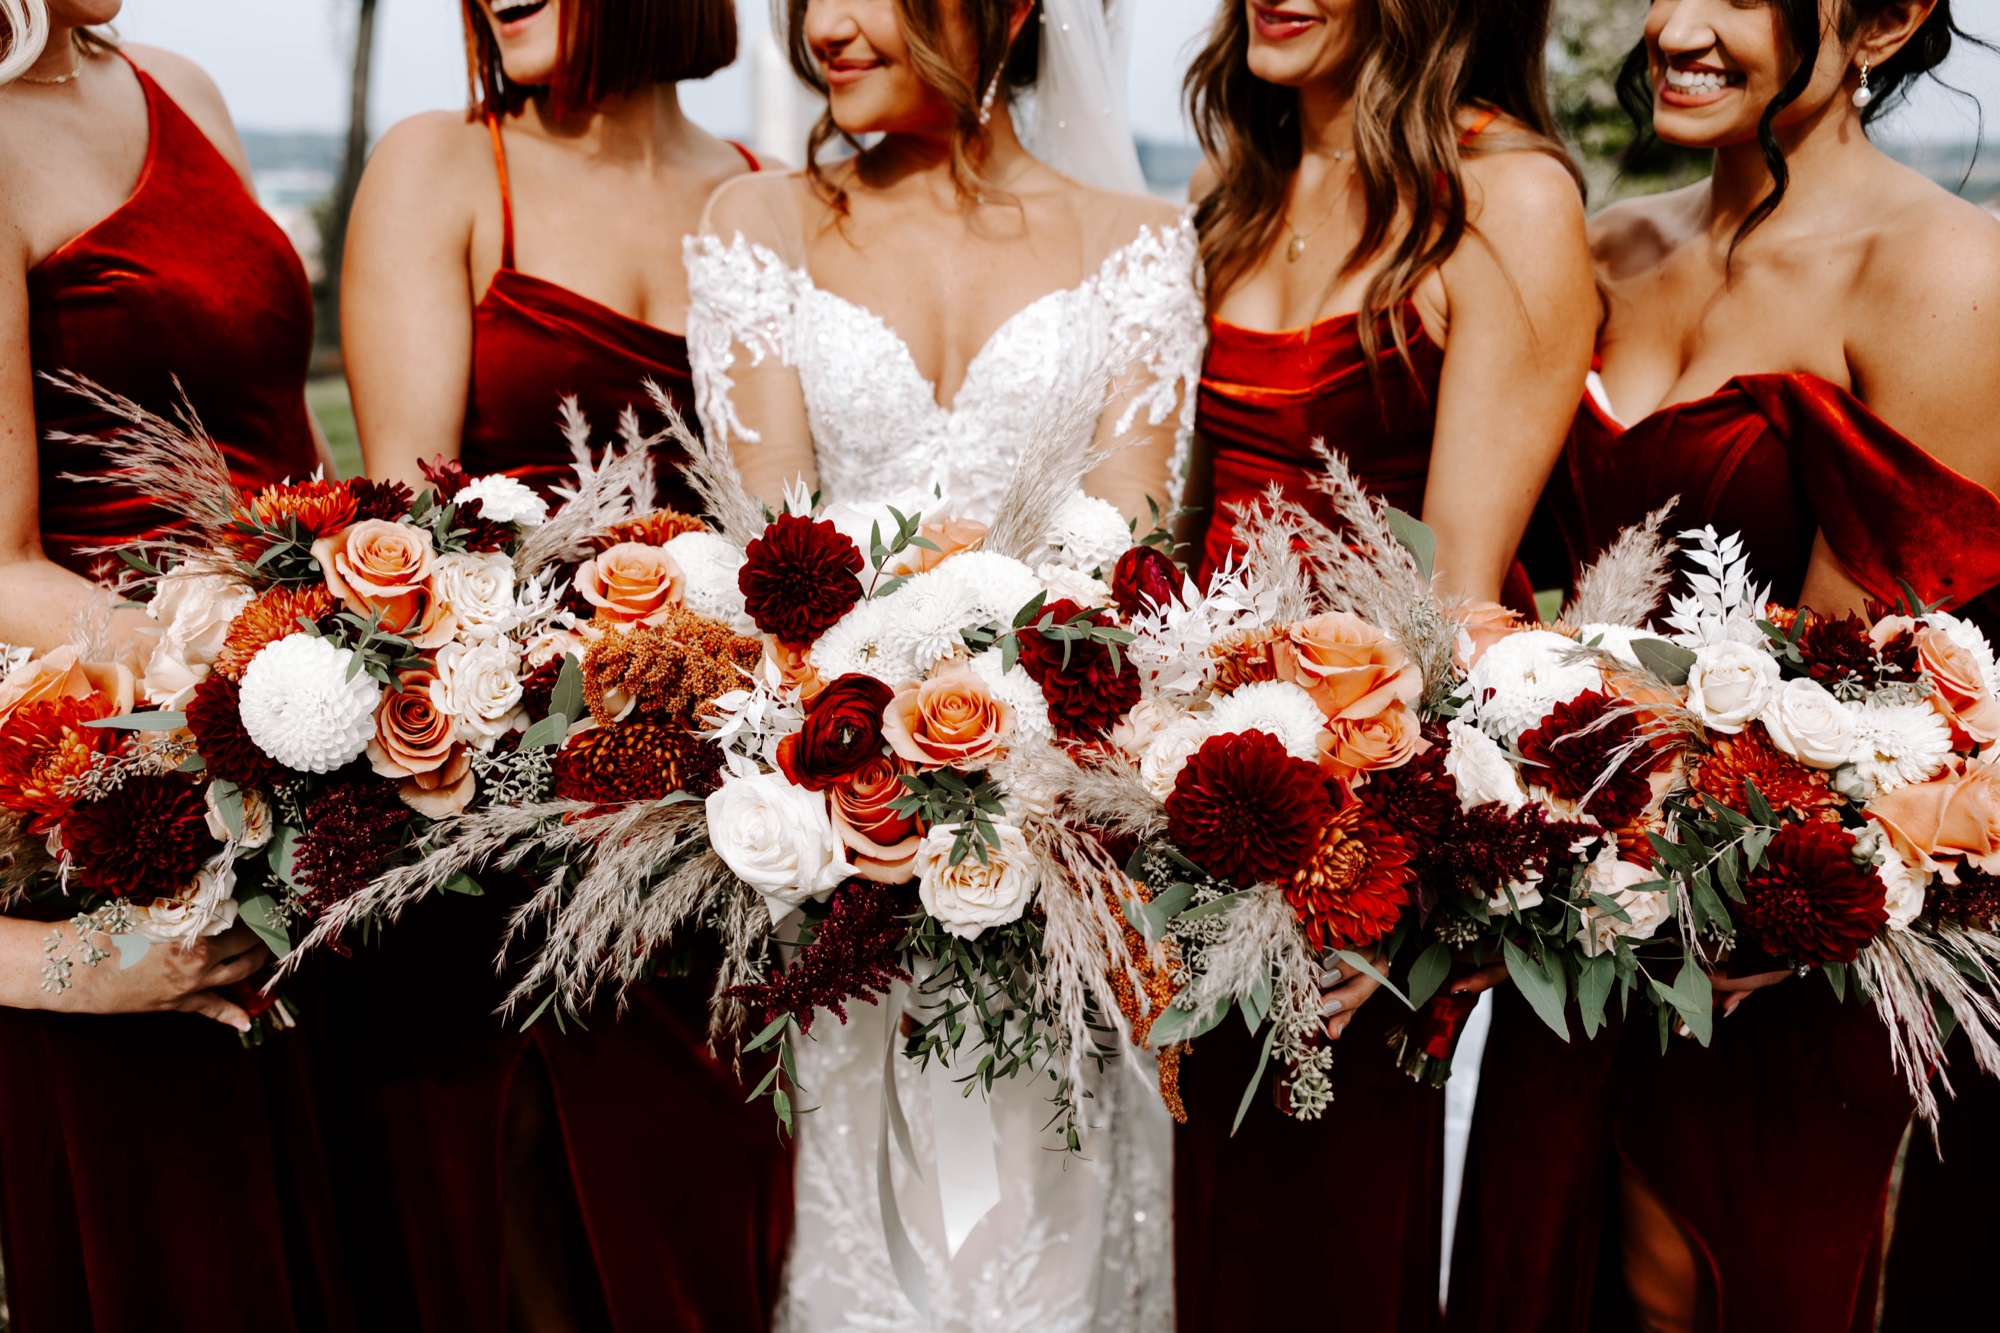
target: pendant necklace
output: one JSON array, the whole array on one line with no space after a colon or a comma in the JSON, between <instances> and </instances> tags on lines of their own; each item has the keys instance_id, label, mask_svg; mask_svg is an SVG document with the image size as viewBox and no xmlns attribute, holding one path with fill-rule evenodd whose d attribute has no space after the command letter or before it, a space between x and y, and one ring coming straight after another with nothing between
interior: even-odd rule
<instances>
[{"instance_id":1,"label":"pendant necklace","mask_svg":"<svg viewBox=\"0 0 2000 1333\"><path fill-rule=\"evenodd\" d=\"M1286 217L1286 226L1290 234L1285 253L1286 263L1296 263L1305 254L1308 239L1322 229L1332 217L1338 206L1338 201L1315 226L1302 233ZM1351 147L1332 151L1331 156L1336 165L1345 160L1351 151ZM1343 184L1342 195L1346 191Z\"/></svg>"}]
</instances>

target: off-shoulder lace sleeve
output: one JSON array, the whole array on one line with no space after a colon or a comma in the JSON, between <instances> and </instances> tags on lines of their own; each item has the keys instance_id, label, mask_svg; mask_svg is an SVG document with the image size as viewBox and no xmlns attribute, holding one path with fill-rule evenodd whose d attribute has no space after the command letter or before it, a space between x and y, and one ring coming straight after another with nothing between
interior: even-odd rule
<instances>
[{"instance_id":1,"label":"off-shoulder lace sleeve","mask_svg":"<svg viewBox=\"0 0 2000 1333\"><path fill-rule=\"evenodd\" d=\"M787 368L793 365L792 333L803 277L768 247L752 241L737 230L727 242L712 233L686 237L683 244L690 298L687 337L698 412L706 430L719 440L759 443L763 434L741 420L733 395L737 382L732 373L741 359L751 368L763 367L768 359Z\"/></svg>"},{"instance_id":2,"label":"off-shoulder lace sleeve","mask_svg":"<svg viewBox=\"0 0 2000 1333\"><path fill-rule=\"evenodd\" d=\"M1193 429L1207 329L1198 242L1190 213L1163 227L1147 227L1132 241L1105 260L1096 287L1104 309L1112 356L1129 357L1130 370L1120 396L1122 407L1111 435L1125 437L1142 416L1147 427L1172 429L1170 500L1177 505L1184 490L1188 448Z\"/></svg>"}]
</instances>

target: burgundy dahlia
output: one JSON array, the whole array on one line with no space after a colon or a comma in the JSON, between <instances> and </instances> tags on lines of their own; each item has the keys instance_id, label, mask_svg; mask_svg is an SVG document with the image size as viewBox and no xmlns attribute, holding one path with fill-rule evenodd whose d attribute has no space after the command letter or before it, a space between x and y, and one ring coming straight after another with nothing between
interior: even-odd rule
<instances>
[{"instance_id":1,"label":"burgundy dahlia","mask_svg":"<svg viewBox=\"0 0 2000 1333\"><path fill-rule=\"evenodd\" d=\"M1587 812L1609 829L1627 825L1643 811L1652 796L1647 777L1658 760L1655 750L1645 744L1624 752L1638 738L1639 724L1622 703L1594 689L1555 707L1539 726L1524 733L1519 740L1520 753L1535 767L1533 780L1565 800L1578 801L1597 787L1584 806Z\"/></svg>"},{"instance_id":2,"label":"burgundy dahlia","mask_svg":"<svg viewBox=\"0 0 2000 1333\"><path fill-rule=\"evenodd\" d=\"M1067 740L1100 740L1138 701L1142 686L1136 668L1122 651L1114 667L1109 646L1101 642L1059 638L1034 627L1019 632L1020 662L1041 688L1056 732ZM1089 611L1066 599L1047 604L1036 623L1049 627L1069 625L1087 615L1087 624L1100 625L1109 623L1109 612Z\"/></svg>"},{"instance_id":3,"label":"burgundy dahlia","mask_svg":"<svg viewBox=\"0 0 2000 1333\"><path fill-rule=\"evenodd\" d=\"M784 513L765 529L764 535L748 543L738 585L746 599L746 609L759 629L793 645L810 645L858 602L864 592L858 576L866 566L860 549L830 523Z\"/></svg>"},{"instance_id":4,"label":"burgundy dahlia","mask_svg":"<svg viewBox=\"0 0 2000 1333\"><path fill-rule=\"evenodd\" d=\"M1114 599L1120 610L1129 618L1180 601L1181 573L1169 557L1155 546L1139 545L1131 548L1119 558L1114 570L1111 585Z\"/></svg>"},{"instance_id":5,"label":"burgundy dahlia","mask_svg":"<svg viewBox=\"0 0 2000 1333\"><path fill-rule=\"evenodd\" d=\"M411 489L401 482L356 478L347 483L356 505L355 520L399 521L410 512L414 499Z\"/></svg>"},{"instance_id":6,"label":"burgundy dahlia","mask_svg":"<svg viewBox=\"0 0 2000 1333\"><path fill-rule=\"evenodd\" d=\"M814 697L801 730L781 738L776 755L778 765L790 782L812 791L826 791L882 755L884 711L894 696L893 688L873 677L852 673L839 677Z\"/></svg>"},{"instance_id":7,"label":"burgundy dahlia","mask_svg":"<svg viewBox=\"0 0 2000 1333\"><path fill-rule=\"evenodd\" d=\"M217 673L198 684L186 709L187 726L194 735L209 776L245 786L266 786L285 776L287 770L252 741L242 723L239 709L240 687L238 682Z\"/></svg>"},{"instance_id":8,"label":"burgundy dahlia","mask_svg":"<svg viewBox=\"0 0 2000 1333\"><path fill-rule=\"evenodd\" d=\"M131 775L102 800L74 805L62 823L64 846L75 863L74 880L81 888L143 903L181 892L220 845L208 830L200 786L190 774L172 773Z\"/></svg>"},{"instance_id":9,"label":"burgundy dahlia","mask_svg":"<svg viewBox=\"0 0 2000 1333\"><path fill-rule=\"evenodd\" d=\"M1797 647L1810 677L1831 690L1844 683L1871 684L1876 672L1877 654L1864 622L1850 613L1838 619L1808 614L1805 627L1798 634Z\"/></svg>"},{"instance_id":10,"label":"burgundy dahlia","mask_svg":"<svg viewBox=\"0 0 2000 1333\"><path fill-rule=\"evenodd\" d=\"M1742 923L1766 952L1812 965L1849 961L1887 925L1886 887L1872 868L1858 867L1853 860L1855 836L1833 823L1815 821L1785 824L1770 843L1761 864L1743 883L1744 901L1739 910Z\"/></svg>"},{"instance_id":11,"label":"burgundy dahlia","mask_svg":"<svg viewBox=\"0 0 2000 1333\"><path fill-rule=\"evenodd\" d=\"M1170 836L1185 856L1208 873L1242 887L1289 879L1314 856L1333 810L1317 765L1291 756L1277 739L1259 730L1213 736L1187 761L1166 803Z\"/></svg>"}]
</instances>

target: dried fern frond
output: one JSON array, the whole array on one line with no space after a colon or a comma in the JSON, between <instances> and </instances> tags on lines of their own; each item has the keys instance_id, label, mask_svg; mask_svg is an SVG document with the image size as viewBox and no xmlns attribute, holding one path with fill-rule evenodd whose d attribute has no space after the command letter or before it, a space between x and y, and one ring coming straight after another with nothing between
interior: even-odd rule
<instances>
[{"instance_id":1,"label":"dried fern frond","mask_svg":"<svg viewBox=\"0 0 2000 1333\"><path fill-rule=\"evenodd\" d=\"M1604 624L1627 626L1643 626L1658 607L1672 581L1672 563L1678 546L1662 531L1676 504L1672 499L1648 515L1642 523L1623 529L1603 554L1579 575L1575 591L1563 612L1563 619L1571 625Z\"/></svg>"}]
</instances>

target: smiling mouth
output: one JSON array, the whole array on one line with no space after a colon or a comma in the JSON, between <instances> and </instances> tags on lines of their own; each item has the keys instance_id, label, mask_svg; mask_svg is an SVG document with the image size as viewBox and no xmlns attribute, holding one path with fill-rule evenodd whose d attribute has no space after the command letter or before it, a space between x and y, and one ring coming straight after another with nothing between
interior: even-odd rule
<instances>
[{"instance_id":1,"label":"smiling mouth","mask_svg":"<svg viewBox=\"0 0 2000 1333\"><path fill-rule=\"evenodd\" d=\"M1663 91L1675 95L1676 101L1707 101L1729 89L1740 86L1744 82L1743 75L1709 68L1680 68L1670 65L1665 69L1665 82Z\"/></svg>"},{"instance_id":2,"label":"smiling mouth","mask_svg":"<svg viewBox=\"0 0 2000 1333\"><path fill-rule=\"evenodd\" d=\"M882 66L882 61L876 60L823 59L821 63L824 75L829 85L836 87L853 84Z\"/></svg>"},{"instance_id":3,"label":"smiling mouth","mask_svg":"<svg viewBox=\"0 0 2000 1333\"><path fill-rule=\"evenodd\" d=\"M493 15L503 26L523 22L535 16L547 7L548 0L489 0L490 8Z\"/></svg>"},{"instance_id":4,"label":"smiling mouth","mask_svg":"<svg viewBox=\"0 0 2000 1333\"><path fill-rule=\"evenodd\" d=\"M1258 35L1267 40L1285 40L1299 35L1324 23L1318 15L1303 14L1260 5L1254 8L1254 21Z\"/></svg>"}]
</instances>

